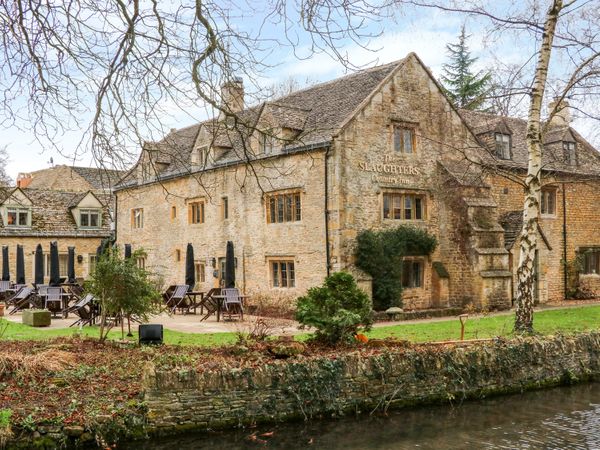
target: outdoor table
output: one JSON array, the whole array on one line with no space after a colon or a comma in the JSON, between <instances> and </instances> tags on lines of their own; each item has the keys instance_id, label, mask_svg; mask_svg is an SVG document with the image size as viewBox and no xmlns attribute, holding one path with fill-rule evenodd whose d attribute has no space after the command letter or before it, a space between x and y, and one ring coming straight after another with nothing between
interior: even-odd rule
<instances>
[{"instance_id":1,"label":"outdoor table","mask_svg":"<svg viewBox=\"0 0 600 450\"><path fill-rule=\"evenodd\" d=\"M217 322L219 322L223 304L223 300L227 297L224 295L214 295L211 297L217 300ZM244 300L249 297L246 295L239 295L240 300L244 303Z\"/></svg>"},{"instance_id":2,"label":"outdoor table","mask_svg":"<svg viewBox=\"0 0 600 450\"><path fill-rule=\"evenodd\" d=\"M190 308L193 308L194 312L195 315L196 313L196 309L199 304L196 300L198 296L199 297L200 297L201 302L204 297L204 292L200 291L189 291L186 293L186 297L191 303L187 306L187 310L186 314L190 314ZM203 311L203 306L201 305L200 304L201 310L201 315Z\"/></svg>"}]
</instances>

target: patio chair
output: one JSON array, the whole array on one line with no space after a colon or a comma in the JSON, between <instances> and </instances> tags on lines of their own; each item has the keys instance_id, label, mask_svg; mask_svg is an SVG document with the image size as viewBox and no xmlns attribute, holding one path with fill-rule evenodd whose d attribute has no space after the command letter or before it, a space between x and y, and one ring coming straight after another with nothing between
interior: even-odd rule
<instances>
[{"instance_id":1,"label":"patio chair","mask_svg":"<svg viewBox=\"0 0 600 450\"><path fill-rule=\"evenodd\" d=\"M223 314L227 314L230 321L233 315L239 315L243 322L243 309L242 300L240 296L238 288L227 288L223 290L224 299L223 304Z\"/></svg>"},{"instance_id":2,"label":"patio chair","mask_svg":"<svg viewBox=\"0 0 600 450\"><path fill-rule=\"evenodd\" d=\"M221 288L211 288L203 297L198 305L201 309L201 313L202 315L205 308L207 312L200 320L203 321L205 320L217 311L219 299L213 297L216 295L220 295L221 291Z\"/></svg>"},{"instance_id":3,"label":"patio chair","mask_svg":"<svg viewBox=\"0 0 600 450\"><path fill-rule=\"evenodd\" d=\"M39 307L39 303L37 298L34 294L32 288L28 287L22 287L14 296L6 301L7 305L13 305L13 309L9 313L10 315L14 314L19 311L31 307Z\"/></svg>"},{"instance_id":4,"label":"patio chair","mask_svg":"<svg viewBox=\"0 0 600 450\"><path fill-rule=\"evenodd\" d=\"M9 281L1 281L0 279L0 300L5 300L8 296L12 294L11 289L11 282Z\"/></svg>"},{"instance_id":5,"label":"patio chair","mask_svg":"<svg viewBox=\"0 0 600 450\"><path fill-rule=\"evenodd\" d=\"M58 287L47 287L44 300L44 308L52 312L53 316L62 311L62 292L63 294L62 288Z\"/></svg>"},{"instance_id":6,"label":"patio chair","mask_svg":"<svg viewBox=\"0 0 600 450\"><path fill-rule=\"evenodd\" d=\"M174 290L171 295L166 297L166 307L170 309L173 313L179 307L181 308L185 301L186 295L189 289L189 285L176 285Z\"/></svg>"},{"instance_id":7,"label":"patio chair","mask_svg":"<svg viewBox=\"0 0 600 450\"><path fill-rule=\"evenodd\" d=\"M65 310L66 313L73 313L79 317L79 319L72 323L69 327L77 325L85 326L86 325L91 325L95 322L96 316L95 311L96 309L93 303L95 302L94 296L92 294L88 294L80 300L75 304Z\"/></svg>"}]
</instances>

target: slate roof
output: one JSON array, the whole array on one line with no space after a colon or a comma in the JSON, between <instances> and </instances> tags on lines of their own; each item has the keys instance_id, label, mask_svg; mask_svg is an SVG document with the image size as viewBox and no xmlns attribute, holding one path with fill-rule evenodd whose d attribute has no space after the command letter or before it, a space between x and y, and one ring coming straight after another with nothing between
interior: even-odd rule
<instances>
[{"instance_id":1,"label":"slate roof","mask_svg":"<svg viewBox=\"0 0 600 450\"><path fill-rule=\"evenodd\" d=\"M41 236L74 237L107 237L111 235L110 220L107 207L103 208L102 227L96 230L82 230L78 228L70 209L75 205L85 196L79 193L41 189L24 188L20 190L32 201L32 228L5 227L1 216L0 219L0 236ZM12 194L13 189L1 189L0 194L0 205ZM102 204L107 205L110 200L109 194L94 194Z\"/></svg>"},{"instance_id":2,"label":"slate roof","mask_svg":"<svg viewBox=\"0 0 600 450\"><path fill-rule=\"evenodd\" d=\"M92 189L96 190L109 189L115 186L123 177L127 173L124 171L111 169L87 167L71 166L72 170L89 182Z\"/></svg>"},{"instance_id":3,"label":"slate roof","mask_svg":"<svg viewBox=\"0 0 600 450\"><path fill-rule=\"evenodd\" d=\"M242 151L238 151L242 136L248 136L253 130L259 118L277 126L300 131L293 145L287 145L283 152L287 153L312 146L324 145L331 142L334 135L353 114L361 104L392 71L404 63L405 59L368 69L294 92L286 96L246 109L238 114L241 124L234 130L227 128L225 124L212 119L192 126L173 131L159 142L147 144L147 148L156 150L158 154L156 162L166 162L170 165L161 173L161 177L190 173L191 152L202 126L215 138L212 145L231 150L221 154L215 166L241 160ZM136 183L133 168L120 185L124 187Z\"/></svg>"},{"instance_id":4,"label":"slate roof","mask_svg":"<svg viewBox=\"0 0 600 450\"><path fill-rule=\"evenodd\" d=\"M583 175L600 176L600 153L571 127L563 127L551 126L547 131L544 138L543 168L552 171L558 171L575 175ZM507 127L511 135L512 145L511 149L512 155L511 160L494 159L494 163L507 168L522 169L527 168L528 158L526 143L527 121L523 119L465 110L460 110L461 115L476 136L480 137L495 130ZM577 144L577 165L569 165L564 162L562 140L569 141L575 140Z\"/></svg>"},{"instance_id":5,"label":"slate roof","mask_svg":"<svg viewBox=\"0 0 600 450\"><path fill-rule=\"evenodd\" d=\"M506 213L501 216L498 221L504 230L504 245L507 250L509 250L513 247L521 232L523 224L523 210L514 210ZM553 249L545 234L539 222L537 223L537 229L540 236L549 250Z\"/></svg>"}]
</instances>

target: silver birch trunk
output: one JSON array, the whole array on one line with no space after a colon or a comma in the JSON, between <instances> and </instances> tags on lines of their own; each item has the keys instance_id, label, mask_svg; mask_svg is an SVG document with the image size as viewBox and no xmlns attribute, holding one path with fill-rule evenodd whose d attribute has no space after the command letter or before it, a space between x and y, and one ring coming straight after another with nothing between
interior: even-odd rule
<instances>
[{"instance_id":1,"label":"silver birch trunk","mask_svg":"<svg viewBox=\"0 0 600 450\"><path fill-rule=\"evenodd\" d=\"M560 12L563 6L562 0L553 0L546 17L531 95L527 129L528 169L525 184L525 193L523 219L523 225L520 236L520 252L517 279L515 331L522 332L533 332L533 316L534 296L536 287L535 280L535 257L537 245L537 225L540 212L539 205L541 186L542 151L542 138L541 111L555 31Z\"/></svg>"}]
</instances>

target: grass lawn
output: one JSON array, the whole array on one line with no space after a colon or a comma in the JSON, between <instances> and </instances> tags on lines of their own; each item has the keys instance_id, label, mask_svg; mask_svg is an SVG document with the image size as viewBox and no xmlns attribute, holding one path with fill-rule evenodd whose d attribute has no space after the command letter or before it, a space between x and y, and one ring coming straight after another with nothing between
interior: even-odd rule
<instances>
[{"instance_id":1,"label":"grass lawn","mask_svg":"<svg viewBox=\"0 0 600 450\"><path fill-rule=\"evenodd\" d=\"M557 332L570 333L600 329L600 306L584 306L575 308L567 308L536 312L534 318L534 329L541 334L552 334ZM460 325L457 318L447 321L404 324L375 328L367 335L372 338L392 337L417 342L453 340L460 338ZM465 337L467 339L497 337L495 336L512 337L514 314L467 319ZM164 334L165 343L175 345L215 346L234 343L237 338L236 333L185 333L165 329ZM9 324L0 339L23 340L37 340L77 334L79 330L74 328L64 329L41 330L17 323L9 322L2 319L0 325ZM99 334L97 327L84 327L81 333L96 338ZM112 339L120 339L120 330L113 330L108 337ZM301 341L309 336L305 334L297 336ZM137 340L137 333L134 334L133 340Z\"/></svg>"},{"instance_id":2,"label":"grass lawn","mask_svg":"<svg viewBox=\"0 0 600 450\"><path fill-rule=\"evenodd\" d=\"M534 315L534 329L539 334L570 333L600 329L600 306L585 306L574 308L567 308L537 312ZM453 340L460 338L460 324L458 318L450 321L395 325L387 327L375 328L367 335L372 338L392 337L417 342ZM465 339L486 338L499 336L508 337L513 336L514 314L507 315L468 319L465 328Z\"/></svg>"}]
</instances>

